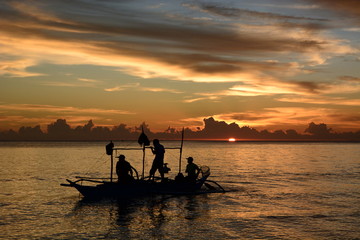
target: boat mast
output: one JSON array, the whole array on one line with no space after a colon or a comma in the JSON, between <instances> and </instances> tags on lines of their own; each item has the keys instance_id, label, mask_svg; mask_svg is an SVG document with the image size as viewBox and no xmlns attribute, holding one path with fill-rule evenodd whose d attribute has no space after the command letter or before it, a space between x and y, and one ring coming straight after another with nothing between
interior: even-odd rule
<instances>
[{"instance_id":1,"label":"boat mast","mask_svg":"<svg viewBox=\"0 0 360 240\"><path fill-rule=\"evenodd\" d=\"M180 150L179 165L179 173L181 173L181 166L182 152L183 147L184 135L184 128L183 126L182 132L181 143Z\"/></svg>"},{"instance_id":2,"label":"boat mast","mask_svg":"<svg viewBox=\"0 0 360 240\"><path fill-rule=\"evenodd\" d=\"M111 160L110 175L110 180L112 183L113 179L113 156L114 144L111 140L110 143L106 145L106 154L111 156Z\"/></svg>"},{"instance_id":3,"label":"boat mast","mask_svg":"<svg viewBox=\"0 0 360 240\"><path fill-rule=\"evenodd\" d=\"M110 178L110 182L113 182L113 153L111 153L111 167Z\"/></svg>"},{"instance_id":4,"label":"boat mast","mask_svg":"<svg viewBox=\"0 0 360 240\"><path fill-rule=\"evenodd\" d=\"M144 179L145 175L144 176L145 160L145 150L146 146L149 146L150 144L150 142L148 138L145 134L144 132L144 128L142 124L142 132L139 137L138 139L138 143L142 146L143 154L143 158L142 175L142 179Z\"/></svg>"},{"instance_id":5,"label":"boat mast","mask_svg":"<svg viewBox=\"0 0 360 240\"><path fill-rule=\"evenodd\" d=\"M145 176L144 175L145 161L145 144L143 144L143 150L142 148L143 152L143 156L142 169L142 178L143 180Z\"/></svg>"}]
</instances>

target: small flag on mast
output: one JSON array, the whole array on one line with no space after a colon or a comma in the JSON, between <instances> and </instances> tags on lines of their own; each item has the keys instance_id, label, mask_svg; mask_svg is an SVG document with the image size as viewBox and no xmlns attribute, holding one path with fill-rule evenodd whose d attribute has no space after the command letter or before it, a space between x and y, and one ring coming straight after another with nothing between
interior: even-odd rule
<instances>
[{"instance_id":1,"label":"small flag on mast","mask_svg":"<svg viewBox=\"0 0 360 240\"><path fill-rule=\"evenodd\" d=\"M142 133L140 135L138 139L138 143L142 146L149 146L150 144L150 142L148 138L144 132L143 125L142 127Z\"/></svg>"},{"instance_id":2,"label":"small flag on mast","mask_svg":"<svg viewBox=\"0 0 360 240\"><path fill-rule=\"evenodd\" d=\"M114 143L111 141L110 143L106 145L106 154L108 155L112 155L114 146Z\"/></svg>"}]
</instances>

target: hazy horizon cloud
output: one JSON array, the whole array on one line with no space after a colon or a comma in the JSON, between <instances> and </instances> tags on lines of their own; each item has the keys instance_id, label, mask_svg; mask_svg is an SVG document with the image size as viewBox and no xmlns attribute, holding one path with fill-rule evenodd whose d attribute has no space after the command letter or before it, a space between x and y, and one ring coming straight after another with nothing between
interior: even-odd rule
<instances>
[{"instance_id":1,"label":"hazy horizon cloud","mask_svg":"<svg viewBox=\"0 0 360 240\"><path fill-rule=\"evenodd\" d=\"M228 141L233 138L236 141L335 141L360 142L360 131L354 132L337 132L333 129L328 127L325 123L321 123L317 124L313 122L309 123L307 128L300 132L293 129L269 131L266 129L259 130L246 126L240 126L234 122L228 123L211 118L203 118L203 127L194 129L186 128L178 129L170 127L160 132L153 132L149 126L144 122L139 126L129 127L125 124L121 123L115 126L110 127L106 126L96 126L91 119L85 125L73 127L67 123L66 119L58 119L54 122L47 125L44 131L38 124L34 127L21 126L18 131L11 130L0 132L0 141L60 141L77 141L100 140L104 141L115 140L136 140L141 132L145 132L151 139L159 138L162 140L170 140L179 139L186 131L186 140L213 140ZM240 114L236 117L242 118L247 116Z\"/></svg>"}]
</instances>

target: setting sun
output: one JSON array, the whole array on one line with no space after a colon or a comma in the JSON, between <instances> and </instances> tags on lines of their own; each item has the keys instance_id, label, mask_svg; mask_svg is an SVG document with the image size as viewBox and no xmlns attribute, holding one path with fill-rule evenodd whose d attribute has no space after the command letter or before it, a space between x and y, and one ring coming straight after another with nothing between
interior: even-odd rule
<instances>
[{"instance_id":1,"label":"setting sun","mask_svg":"<svg viewBox=\"0 0 360 240\"><path fill-rule=\"evenodd\" d=\"M229 138L228 141L231 142L236 142L236 139L234 138Z\"/></svg>"}]
</instances>

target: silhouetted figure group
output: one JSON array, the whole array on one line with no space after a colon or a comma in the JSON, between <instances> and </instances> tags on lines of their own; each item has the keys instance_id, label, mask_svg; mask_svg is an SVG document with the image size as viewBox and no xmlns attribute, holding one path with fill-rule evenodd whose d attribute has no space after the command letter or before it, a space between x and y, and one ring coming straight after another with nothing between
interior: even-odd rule
<instances>
[{"instance_id":1,"label":"silhouetted figure group","mask_svg":"<svg viewBox=\"0 0 360 240\"><path fill-rule=\"evenodd\" d=\"M155 156L149 174L149 180L154 180L156 171L159 171L162 181L165 181L164 175L165 171L166 173L170 170L165 164L164 166L164 161L165 149L158 139L154 139L153 142L154 147L150 147L152 152ZM118 183L130 183L134 180L133 173L133 168L129 162L125 160L125 156L121 154L117 158L119 159L116 165L116 171L118 178ZM180 172L181 179L178 178L178 180L189 182L195 182L200 172L200 168L192 161L194 161L193 157L188 157L187 160L188 164L187 164L185 172L188 174L185 178ZM108 154L112 154L113 142L107 145L107 150L106 148Z\"/></svg>"}]
</instances>

